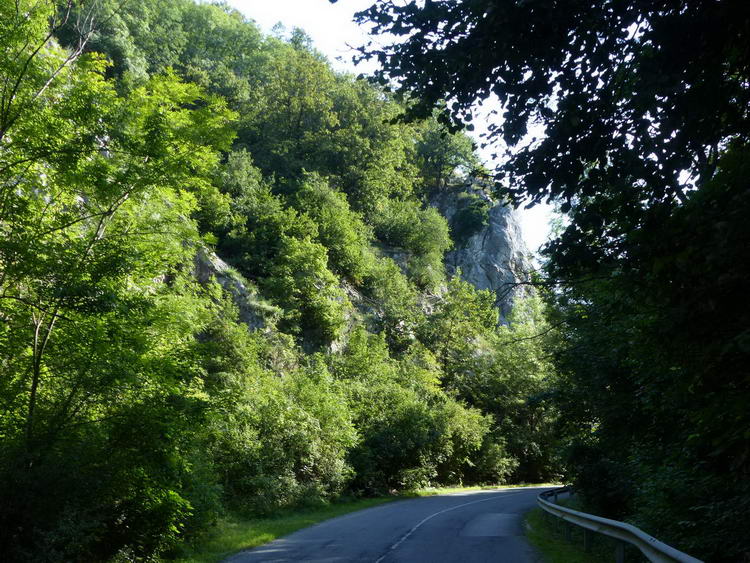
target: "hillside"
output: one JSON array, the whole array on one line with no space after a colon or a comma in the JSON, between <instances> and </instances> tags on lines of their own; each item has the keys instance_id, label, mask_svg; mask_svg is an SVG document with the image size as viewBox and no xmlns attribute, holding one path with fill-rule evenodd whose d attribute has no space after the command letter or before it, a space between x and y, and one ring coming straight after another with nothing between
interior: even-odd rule
<instances>
[{"instance_id":1,"label":"hillside","mask_svg":"<svg viewBox=\"0 0 750 563\"><path fill-rule=\"evenodd\" d=\"M136 560L169 556L177 543L200 537L223 513L269 514L284 508L431 485L542 481L558 474L551 444L556 411L544 397L555 375L543 342L553 337L538 295L514 288L527 272L512 210L486 195L475 177L483 173L469 138L442 126L439 108L425 120L397 120L411 104L366 81L334 71L301 30L269 36L228 7L181 0L146 0L132 3L73 4L28 1L1 4L0 125L0 267L0 361L4 372L0 388L0 558L17 561ZM487 283L476 278L477 268L496 268Z\"/></svg>"}]
</instances>

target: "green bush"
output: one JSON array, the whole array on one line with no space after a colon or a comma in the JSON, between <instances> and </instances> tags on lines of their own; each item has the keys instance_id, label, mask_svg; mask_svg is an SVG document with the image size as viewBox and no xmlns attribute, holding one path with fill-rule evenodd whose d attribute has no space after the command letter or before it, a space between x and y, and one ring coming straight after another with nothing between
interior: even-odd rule
<instances>
[{"instance_id":1,"label":"green bush","mask_svg":"<svg viewBox=\"0 0 750 563\"><path fill-rule=\"evenodd\" d=\"M359 214L351 210L344 194L337 192L331 188L317 176L310 175L305 178L302 188L295 194L295 205L300 211L305 213L317 224L318 232L317 240L328 249L329 264L332 271L357 283L361 283L367 272L370 251L369 242L372 236L371 230L363 221Z\"/></svg>"},{"instance_id":2,"label":"green bush","mask_svg":"<svg viewBox=\"0 0 750 563\"><path fill-rule=\"evenodd\" d=\"M518 462L508 451L503 439L496 436L497 433L488 433L484 438L482 445L477 455L472 458L473 465L467 472L467 480L474 483L483 484L506 484L518 466Z\"/></svg>"},{"instance_id":3,"label":"green bush","mask_svg":"<svg viewBox=\"0 0 750 563\"><path fill-rule=\"evenodd\" d=\"M343 382L354 421L361 439L348 454L355 473L351 486L354 490L369 493L416 488L435 483L447 484L461 482L491 425L491 419L445 395L438 387L439 370L426 354L416 352L399 361L390 358L384 335L369 335L361 328L352 334L346 348L341 355L331 358L332 372Z\"/></svg>"},{"instance_id":4,"label":"green bush","mask_svg":"<svg viewBox=\"0 0 750 563\"><path fill-rule=\"evenodd\" d=\"M351 306L346 296L339 286L337 278L330 271L327 266L328 261L326 248L308 239L299 239L283 237L279 245L279 254L271 267L269 277L262 281L262 286L277 304L286 312L279 327L293 333L300 333L309 341L319 344L329 343L339 336L345 322L345 313Z\"/></svg>"},{"instance_id":5,"label":"green bush","mask_svg":"<svg viewBox=\"0 0 750 563\"><path fill-rule=\"evenodd\" d=\"M341 492L351 477L351 471L345 460L346 453L355 441L355 435L346 403L336 383L332 381L324 367L290 372L282 378L271 374L258 374L238 384L236 406L214 422L213 455L225 489L227 502L233 507L249 513L268 514L282 508L333 498Z\"/></svg>"},{"instance_id":6,"label":"green bush","mask_svg":"<svg viewBox=\"0 0 750 563\"><path fill-rule=\"evenodd\" d=\"M402 248L410 253L408 268L410 276L420 287L434 289L444 281L443 255L452 245L447 223L437 210L431 207L423 209L418 202L411 200L387 200L381 211L374 220L375 233L378 239L390 245Z\"/></svg>"},{"instance_id":7,"label":"green bush","mask_svg":"<svg viewBox=\"0 0 750 563\"><path fill-rule=\"evenodd\" d=\"M477 195L464 193L459 195L458 200L458 208L452 220L452 232L453 240L459 245L464 244L472 236L488 225L489 217L490 204Z\"/></svg>"},{"instance_id":8,"label":"green bush","mask_svg":"<svg viewBox=\"0 0 750 563\"><path fill-rule=\"evenodd\" d=\"M415 391L391 382L369 382L360 381L349 384L350 403L355 414L355 423L362 437L361 441L350 453L349 458L355 473L351 488L369 493L417 488L435 484L453 484L462 482L471 463L470 459L480 448L483 436L490 430L490 419L473 409L469 409L438 392L433 394Z\"/></svg>"},{"instance_id":9,"label":"green bush","mask_svg":"<svg viewBox=\"0 0 750 563\"><path fill-rule=\"evenodd\" d=\"M415 330L423 314L418 304L419 292L403 273L397 264L391 258L377 258L373 257L365 281L365 292L373 300L380 311L377 321L377 329L385 334L387 341L392 352L397 353L405 351L415 340Z\"/></svg>"}]
</instances>

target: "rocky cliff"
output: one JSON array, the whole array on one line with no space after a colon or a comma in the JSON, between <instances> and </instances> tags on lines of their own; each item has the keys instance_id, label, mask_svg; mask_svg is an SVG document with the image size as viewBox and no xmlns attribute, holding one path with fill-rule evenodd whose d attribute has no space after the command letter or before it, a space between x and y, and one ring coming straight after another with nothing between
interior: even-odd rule
<instances>
[{"instance_id":1,"label":"rocky cliff","mask_svg":"<svg viewBox=\"0 0 750 563\"><path fill-rule=\"evenodd\" d=\"M514 208L492 198L486 188L475 184L451 188L439 192L431 200L431 204L446 217L457 240L455 248L447 253L445 261L447 273L451 276L460 269L462 277L479 289L490 289L496 296L496 303L503 322L512 309L513 301L520 296L527 295L531 290L529 286L518 285L519 282L528 280L532 269L529 252L524 242L518 215Z\"/></svg>"}]
</instances>

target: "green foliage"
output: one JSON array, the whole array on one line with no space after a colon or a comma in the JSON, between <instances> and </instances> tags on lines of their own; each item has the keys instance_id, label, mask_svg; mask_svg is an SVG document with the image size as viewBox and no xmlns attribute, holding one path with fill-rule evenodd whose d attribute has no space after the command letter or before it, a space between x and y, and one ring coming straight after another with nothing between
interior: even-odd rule
<instances>
[{"instance_id":1,"label":"green foliage","mask_svg":"<svg viewBox=\"0 0 750 563\"><path fill-rule=\"evenodd\" d=\"M453 179L453 175L457 172L469 173L479 164L471 139L463 133L452 133L433 115L430 119L426 120L420 135L416 150L420 164L423 180L427 190L439 190L445 187L448 182Z\"/></svg>"},{"instance_id":2,"label":"green foliage","mask_svg":"<svg viewBox=\"0 0 750 563\"><path fill-rule=\"evenodd\" d=\"M290 46L280 46L262 70L265 79L259 86L258 96L249 113L245 114L240 134L261 169L286 178L297 177L307 166L316 171L315 155L320 152L318 144L322 137L338 124L331 93L335 85L334 75L323 61L313 53Z\"/></svg>"},{"instance_id":3,"label":"green foliage","mask_svg":"<svg viewBox=\"0 0 750 563\"><path fill-rule=\"evenodd\" d=\"M497 432L489 432L483 440L480 449L473 457L472 467L466 471L466 479L476 483L497 484L505 484L510 480L519 464L518 460L509 452L505 442L502 438L497 436Z\"/></svg>"},{"instance_id":4,"label":"green foliage","mask_svg":"<svg viewBox=\"0 0 750 563\"><path fill-rule=\"evenodd\" d=\"M436 354L446 373L452 373L460 369L464 361L473 355L475 350L482 347L482 341L492 333L498 321L498 313L494 306L494 297L489 290L476 290L473 286L456 275L448 283L447 292L436 305L434 313L426 319L420 329L420 337Z\"/></svg>"},{"instance_id":5,"label":"green foliage","mask_svg":"<svg viewBox=\"0 0 750 563\"><path fill-rule=\"evenodd\" d=\"M334 72L300 29L286 37L263 37L256 26L225 5L159 0L125 3L106 0L91 5L75 2L56 11L52 2L0 2L0 185L0 405L0 558L17 561L152 560L176 555L176 544L202 537L227 514L266 515L298 506L320 506L345 494L474 481L506 480L517 463L495 417L468 403L448 382L458 380L458 360L471 358L473 343L496 341L496 314L490 297L454 280L433 315L423 289L439 294L444 281L443 254L452 245L446 221L414 191L428 183L426 163L437 163L442 145L430 148L425 131L438 126L399 123L405 105L368 82ZM407 255L406 274L373 246L374 236ZM466 137L448 137L462 157L442 171L445 177L471 160Z\"/></svg>"},{"instance_id":6,"label":"green foliage","mask_svg":"<svg viewBox=\"0 0 750 563\"><path fill-rule=\"evenodd\" d=\"M443 255L452 245L446 220L432 206L425 209L415 200L398 200L392 199L386 201L375 220L375 234L382 242L402 248L410 253L408 268L410 276L420 287L435 289L444 279Z\"/></svg>"},{"instance_id":7,"label":"green foliage","mask_svg":"<svg viewBox=\"0 0 750 563\"><path fill-rule=\"evenodd\" d=\"M349 337L346 348L345 353L331 357L332 364L331 369L338 379L350 381L359 380L375 382L387 382L395 379L397 372L397 363L392 361L383 334L378 335L369 333L362 327L357 327Z\"/></svg>"},{"instance_id":8,"label":"green foliage","mask_svg":"<svg viewBox=\"0 0 750 563\"><path fill-rule=\"evenodd\" d=\"M353 80L347 76L338 77L334 108L338 111L339 125L328 136L330 147L327 156L327 173L336 175L341 188L348 196L352 207L363 213L367 221L371 225L384 200L393 197L408 197L419 182L419 171L415 163L414 150L417 134L411 126L395 122L402 111L402 107L383 91L362 80Z\"/></svg>"},{"instance_id":9,"label":"green foliage","mask_svg":"<svg viewBox=\"0 0 750 563\"><path fill-rule=\"evenodd\" d=\"M368 270L369 263L372 259L369 242L372 235L370 229L364 224L360 215L351 210L344 194L334 191L319 178L310 176L296 195L295 207L305 211L318 226L318 241L328 249L332 271L357 283L361 283Z\"/></svg>"},{"instance_id":10,"label":"green foliage","mask_svg":"<svg viewBox=\"0 0 750 563\"><path fill-rule=\"evenodd\" d=\"M497 310L494 306L494 296L486 291L478 291L456 276L449 284L447 293L420 329L421 338L434 351L443 371L444 386L470 405L494 417L493 432L485 441L473 478L480 482L491 482L491 474L503 479L511 476L516 481L542 481L555 477L558 464L551 446L555 441L554 425L558 414L547 396L555 381L555 373L547 351L551 345L550 328L545 320L541 301L533 297L517 301L508 326L497 327Z\"/></svg>"},{"instance_id":11,"label":"green foliage","mask_svg":"<svg viewBox=\"0 0 750 563\"><path fill-rule=\"evenodd\" d=\"M472 236L488 225L490 204L488 202L477 195L465 193L458 196L458 208L452 220L451 226L453 238L459 245L465 243Z\"/></svg>"},{"instance_id":12,"label":"green foliage","mask_svg":"<svg viewBox=\"0 0 750 563\"><path fill-rule=\"evenodd\" d=\"M747 210L747 146L732 146L719 163L719 172L708 184L692 193L686 203L668 214L656 213L642 231L630 235L631 256L605 279L592 281L559 294L560 313L569 328L563 332L566 347L577 351L560 355L566 376L559 396L570 420L564 429L570 443L569 460L574 474L591 505L605 513L629 516L650 532L709 559L741 553L745 546L733 540L735 531L746 525L744 485L735 478L746 470L747 437L742 429L747 426L746 391L742 382L747 380L746 319L750 318L745 302L743 281L749 235L744 217ZM682 526L672 526L670 514L678 515ZM713 525L718 522L725 526L722 531Z\"/></svg>"},{"instance_id":13,"label":"green foliage","mask_svg":"<svg viewBox=\"0 0 750 563\"><path fill-rule=\"evenodd\" d=\"M105 66L97 56L73 58L45 38L47 13L31 12L43 22L18 50L27 62L25 68L3 67L5 85L17 80L16 94L8 92L1 153L3 182L2 295L3 328L0 332L0 353L4 365L2 435L2 552L12 559L107 559L122 550L144 558L173 544L192 513L209 510L212 501L193 507L189 499L191 426L202 419L204 406L198 369L191 360L194 337L211 315L212 302L184 268L199 236L191 215L200 208L202 192L210 192L209 174L218 161L217 150L229 148L231 114L220 101L168 74L155 76L123 98L101 77ZM2 20L20 15L6 5Z\"/></svg>"},{"instance_id":14,"label":"green foliage","mask_svg":"<svg viewBox=\"0 0 750 563\"><path fill-rule=\"evenodd\" d=\"M271 297L285 309L284 326L292 330L298 327L315 343L326 343L336 339L339 335L345 321L344 317L350 305L344 292L339 288L337 279L327 268L327 252L325 247L308 239L299 239L283 237L280 242L280 257L272 267L269 277L264 280L263 284Z\"/></svg>"},{"instance_id":15,"label":"green foliage","mask_svg":"<svg viewBox=\"0 0 750 563\"><path fill-rule=\"evenodd\" d=\"M399 85L396 90L416 100L409 110L412 116L428 117L445 99L454 125L470 122L476 101L496 97L501 108L498 122L489 124L489 138L518 149L500 166L499 176L512 178L507 190L519 199L529 197L538 202L552 195L572 204L578 195L590 196L608 191L620 209L684 196L697 176L705 182L715 171L717 151L725 139L748 139L746 108L750 94L746 87L748 53L735 47L744 43L747 5L728 2L705 4L695 0L686 5L668 1L638 6L626 0L595 2L564 1L547 10L512 1L479 0L470 4L452 1L403 5L376 0L355 19L385 37L359 49L363 58L377 59L381 66L374 78ZM525 142L533 124L542 124L547 134L536 143Z\"/></svg>"},{"instance_id":16,"label":"green foliage","mask_svg":"<svg viewBox=\"0 0 750 563\"><path fill-rule=\"evenodd\" d=\"M392 383L356 381L348 386L355 413L355 419L363 441L351 451L350 457L356 476L352 486L356 490L372 491L421 487L444 478L446 483L460 482L469 455L480 447L482 436L488 431L488 420L477 411L469 410L446 397L422 398L417 392Z\"/></svg>"},{"instance_id":17,"label":"green foliage","mask_svg":"<svg viewBox=\"0 0 750 563\"><path fill-rule=\"evenodd\" d=\"M437 366L423 354L413 354L400 361L391 359L383 336L369 335L360 327L351 336L344 353L332 359L332 371L339 380L344 381L348 399L361 440L351 451L349 456L355 475L352 486L355 490L370 492L418 488L435 482L460 483L489 428L490 418L461 404L442 393L437 386Z\"/></svg>"},{"instance_id":18,"label":"green foliage","mask_svg":"<svg viewBox=\"0 0 750 563\"><path fill-rule=\"evenodd\" d=\"M415 328L419 324L422 313L418 305L418 292L394 261L388 258L377 258L371 263L365 283L365 288L377 305L381 313L379 317L379 328L383 331L391 349L395 352L404 351L415 339Z\"/></svg>"},{"instance_id":19,"label":"green foliage","mask_svg":"<svg viewBox=\"0 0 750 563\"><path fill-rule=\"evenodd\" d=\"M555 344L551 329L545 318L541 301L537 296L517 301L506 326L501 326L489 340L484 354L465 359L457 369L451 384L465 401L494 416L496 435L503 438L502 446L517 463L513 468L512 479L521 482L556 480L559 464L553 445L555 441L555 424L558 418L558 412L550 397L550 391L556 382L555 371L548 351Z\"/></svg>"},{"instance_id":20,"label":"green foliage","mask_svg":"<svg viewBox=\"0 0 750 563\"><path fill-rule=\"evenodd\" d=\"M212 449L231 505L246 512L257 514L269 514L280 508L303 503L314 503L339 494L351 475L344 458L355 437L347 409L340 392L324 371L316 374L312 371L296 371L282 378L272 374L263 374L246 380L233 388L239 395L232 400L237 404L229 415L218 418L212 431L216 442Z\"/></svg>"}]
</instances>

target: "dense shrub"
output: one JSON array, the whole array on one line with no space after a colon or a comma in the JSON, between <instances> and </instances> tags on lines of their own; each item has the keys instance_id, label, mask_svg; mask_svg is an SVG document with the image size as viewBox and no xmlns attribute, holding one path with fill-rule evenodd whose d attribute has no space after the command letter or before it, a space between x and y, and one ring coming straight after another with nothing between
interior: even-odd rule
<instances>
[{"instance_id":1,"label":"dense shrub","mask_svg":"<svg viewBox=\"0 0 750 563\"><path fill-rule=\"evenodd\" d=\"M351 210L344 194L337 192L316 176L308 176L295 197L295 206L310 217L317 225L317 240L328 249L329 264L332 271L357 283L361 283L366 274L372 258L369 245L372 235L371 230L363 221L359 214Z\"/></svg>"},{"instance_id":2,"label":"dense shrub","mask_svg":"<svg viewBox=\"0 0 750 563\"><path fill-rule=\"evenodd\" d=\"M355 441L355 434L342 393L323 368L291 372L282 378L271 374L261 374L246 380L237 389L236 407L216 420L214 454L230 505L250 513L269 514L280 508L329 499L340 493L352 474L345 461L345 454Z\"/></svg>"},{"instance_id":3,"label":"dense shrub","mask_svg":"<svg viewBox=\"0 0 750 563\"><path fill-rule=\"evenodd\" d=\"M375 233L379 240L391 245L403 248L411 254L408 265L410 278L421 287L434 289L444 281L443 255L452 245L447 222L436 209L429 207L425 209L415 200L394 200L386 201L374 224Z\"/></svg>"},{"instance_id":4,"label":"dense shrub","mask_svg":"<svg viewBox=\"0 0 750 563\"><path fill-rule=\"evenodd\" d=\"M464 244L472 236L488 225L490 204L485 200L474 194L460 194L458 198L458 208L451 222L452 235L457 245Z\"/></svg>"},{"instance_id":5,"label":"dense shrub","mask_svg":"<svg viewBox=\"0 0 750 563\"><path fill-rule=\"evenodd\" d=\"M317 344L330 342L338 337L345 321L344 316L346 311L350 306L348 299L338 284L338 280L327 267L328 263L327 251L325 247L308 239L300 239L284 237L280 240L279 255L268 276L261 284L273 300L285 309L285 315L280 327L291 332L299 331L309 340Z\"/></svg>"},{"instance_id":6,"label":"dense shrub","mask_svg":"<svg viewBox=\"0 0 750 563\"><path fill-rule=\"evenodd\" d=\"M391 359L383 336L368 335L363 329L358 329L351 337L342 355L331 359L333 373L344 382L348 399L361 440L348 454L355 474L352 488L370 493L421 487L433 483L460 483L491 424L490 418L447 397L439 388L439 368L427 355L416 353L399 360Z\"/></svg>"}]
</instances>

